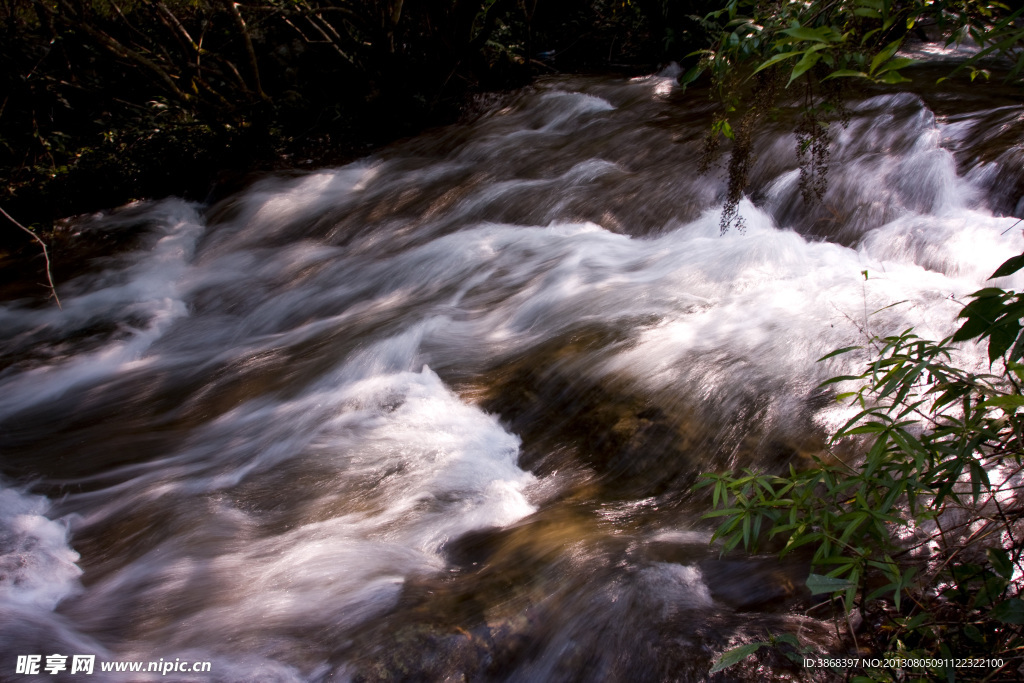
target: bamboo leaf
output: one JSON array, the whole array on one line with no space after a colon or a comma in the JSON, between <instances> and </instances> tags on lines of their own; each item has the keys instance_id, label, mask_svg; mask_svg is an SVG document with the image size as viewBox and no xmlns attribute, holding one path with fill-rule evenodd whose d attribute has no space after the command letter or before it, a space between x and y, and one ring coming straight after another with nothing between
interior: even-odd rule
<instances>
[{"instance_id":1,"label":"bamboo leaf","mask_svg":"<svg viewBox=\"0 0 1024 683\"><path fill-rule=\"evenodd\" d=\"M800 61L795 65L793 70L787 83L787 87L794 80L803 74L815 65L819 60L821 55L816 52L808 51Z\"/></svg>"},{"instance_id":2,"label":"bamboo leaf","mask_svg":"<svg viewBox=\"0 0 1024 683\"><path fill-rule=\"evenodd\" d=\"M861 349L864 347L859 345L849 346L837 349L819 358L818 358L816 362L820 362L825 360L848 352L854 350Z\"/></svg>"},{"instance_id":3,"label":"bamboo leaf","mask_svg":"<svg viewBox=\"0 0 1024 683\"><path fill-rule=\"evenodd\" d=\"M806 585L812 594L833 593L848 590L853 585L851 581L844 579L811 573L806 581Z\"/></svg>"},{"instance_id":4,"label":"bamboo leaf","mask_svg":"<svg viewBox=\"0 0 1024 683\"><path fill-rule=\"evenodd\" d=\"M896 71L886 71L878 80L883 83L890 84L906 83L911 82L911 79L902 76Z\"/></svg>"},{"instance_id":5,"label":"bamboo leaf","mask_svg":"<svg viewBox=\"0 0 1024 683\"><path fill-rule=\"evenodd\" d=\"M1003 623L1010 624L1024 624L1024 600L1018 598L1014 598L999 603L992 609L990 613L993 618Z\"/></svg>"},{"instance_id":6,"label":"bamboo leaf","mask_svg":"<svg viewBox=\"0 0 1024 683\"><path fill-rule=\"evenodd\" d=\"M768 643L764 642L750 643L725 651L715 662L709 673L716 673L732 666L738 663L753 654Z\"/></svg>"},{"instance_id":7,"label":"bamboo leaf","mask_svg":"<svg viewBox=\"0 0 1024 683\"><path fill-rule=\"evenodd\" d=\"M998 407L1006 409L1010 412L1019 407L1024 407L1024 396L1016 394L1000 396L985 401L981 403L981 407Z\"/></svg>"},{"instance_id":8,"label":"bamboo leaf","mask_svg":"<svg viewBox=\"0 0 1024 683\"><path fill-rule=\"evenodd\" d=\"M1009 259L999 266L995 272L988 279L993 279L1010 275L1024 268L1024 254L1022 254Z\"/></svg>"},{"instance_id":9,"label":"bamboo leaf","mask_svg":"<svg viewBox=\"0 0 1024 683\"><path fill-rule=\"evenodd\" d=\"M839 382L843 381L858 380L863 378L861 376L847 375L842 375L840 376L832 377L820 383L816 388L821 388L828 385Z\"/></svg>"},{"instance_id":10,"label":"bamboo leaf","mask_svg":"<svg viewBox=\"0 0 1024 683\"><path fill-rule=\"evenodd\" d=\"M885 46L871 61L869 69L869 74L874 75L880 66L891 58L898 50L902 41L902 37Z\"/></svg>"},{"instance_id":11,"label":"bamboo leaf","mask_svg":"<svg viewBox=\"0 0 1024 683\"><path fill-rule=\"evenodd\" d=\"M1014 567L1007 551L1002 548L988 548L987 553L989 560L997 574L1008 580L1012 579Z\"/></svg>"},{"instance_id":12,"label":"bamboo leaf","mask_svg":"<svg viewBox=\"0 0 1024 683\"><path fill-rule=\"evenodd\" d=\"M784 34L800 40L827 43L839 42L842 38L840 34L830 27L820 27L816 28L802 27L794 27L780 31Z\"/></svg>"},{"instance_id":13,"label":"bamboo leaf","mask_svg":"<svg viewBox=\"0 0 1024 683\"><path fill-rule=\"evenodd\" d=\"M903 57L896 57L885 63L878 71L879 74L904 68L917 64L919 60Z\"/></svg>"},{"instance_id":14,"label":"bamboo leaf","mask_svg":"<svg viewBox=\"0 0 1024 683\"><path fill-rule=\"evenodd\" d=\"M755 69L753 73L755 74L786 59L798 56L803 55L805 51L794 51L792 52L787 52L775 55L764 62Z\"/></svg>"}]
</instances>

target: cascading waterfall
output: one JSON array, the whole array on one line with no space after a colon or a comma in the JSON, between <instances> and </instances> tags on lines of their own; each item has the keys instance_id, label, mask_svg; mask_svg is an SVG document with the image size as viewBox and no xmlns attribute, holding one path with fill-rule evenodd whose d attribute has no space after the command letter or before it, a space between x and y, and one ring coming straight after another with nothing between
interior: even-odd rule
<instances>
[{"instance_id":1,"label":"cascading waterfall","mask_svg":"<svg viewBox=\"0 0 1024 683\"><path fill-rule=\"evenodd\" d=\"M642 79L556 78L508 98L473 122L427 133L343 168L265 179L209 208L171 200L131 206L80 222L81 238L115 233L131 244L60 287L64 311L17 301L0 304L0 442L6 478L0 496L0 679L24 653L96 654L99 660L187 659L212 662L212 672L194 680L249 681L508 679L513 680L702 680L712 658L734 639L790 630L826 647L830 635L821 624L785 611L799 593L801 567L763 558L719 557L691 486L701 472L732 467L773 468L811 456L848 412L815 386L858 358L813 362L833 349L913 326L924 337L952 332L963 298L1024 244L1016 221L1024 194L1019 127L1024 107L997 94L866 93L850 105L852 121L834 137L829 190L820 205L804 205L787 124L767 124L759 139L750 199L740 205L747 230L719 234L723 173L694 170L713 107L665 74ZM983 362L967 347L963 362Z\"/></svg>"}]
</instances>

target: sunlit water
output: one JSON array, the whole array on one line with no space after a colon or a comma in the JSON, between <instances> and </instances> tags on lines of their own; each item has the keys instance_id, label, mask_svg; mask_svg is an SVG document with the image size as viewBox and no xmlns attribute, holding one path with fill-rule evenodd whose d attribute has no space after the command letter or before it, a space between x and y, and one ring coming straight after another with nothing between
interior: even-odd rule
<instances>
[{"instance_id":1,"label":"sunlit water","mask_svg":"<svg viewBox=\"0 0 1024 683\"><path fill-rule=\"evenodd\" d=\"M136 206L81 223L85 238L105 231L131 237L133 246L60 287L64 311L17 301L0 305L0 442L7 479L0 503L0 680L11 676L17 654L97 654L100 660L212 660L212 676L150 675L153 680L284 681L363 680L702 680L714 656L732 643L784 631L829 648L831 632L814 618L788 613L802 598L802 567L765 558L720 557L701 518L708 501L690 490L700 472L748 466L768 469L807 461L846 413L815 385L864 359L856 354L817 365L814 360L835 348L911 327L936 339L951 332L962 303L1002 261L1021 250L1021 105L992 94L867 94L851 103L852 121L835 133L829 191L819 206L802 203L789 123L765 124L743 213L747 229L719 234L723 171L698 176L696 166L712 107L703 93L680 93L668 78L551 80L502 102L473 122L432 132L345 167L265 180L211 208L173 200Z\"/></svg>"}]
</instances>

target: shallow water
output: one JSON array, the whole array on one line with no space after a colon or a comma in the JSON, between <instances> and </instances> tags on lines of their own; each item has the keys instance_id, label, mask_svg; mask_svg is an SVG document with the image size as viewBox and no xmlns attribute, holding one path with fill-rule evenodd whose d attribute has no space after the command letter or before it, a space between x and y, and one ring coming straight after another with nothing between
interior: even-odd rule
<instances>
[{"instance_id":1,"label":"shallow water","mask_svg":"<svg viewBox=\"0 0 1024 683\"><path fill-rule=\"evenodd\" d=\"M784 122L769 125L760 138L750 197L741 206L747 229L719 234L723 172L699 176L695 168L712 107L701 92L681 93L667 74L643 79L561 78L521 92L471 122L421 135L347 167L263 180L210 208L173 200L133 206L80 223L83 234L133 235L134 245L61 286L63 312L16 301L0 305L0 441L7 479L0 496L0 662L30 653L97 654L99 660L211 660L212 676L150 675L153 680L703 680L714 656L734 641L787 630L826 648L831 637L824 625L786 610L801 598L802 567L761 558L719 557L692 486L700 472L750 466L771 469L810 457L846 413L815 385L860 360L854 354L819 365L814 360L835 348L911 327L936 339L951 332L962 301L1004 260L1024 248L1017 220L1024 192L1020 161L1021 105L997 93L866 93L851 104L851 125L835 133L829 191L819 206L801 200L792 139ZM982 362L967 348L963 362Z\"/></svg>"}]
</instances>

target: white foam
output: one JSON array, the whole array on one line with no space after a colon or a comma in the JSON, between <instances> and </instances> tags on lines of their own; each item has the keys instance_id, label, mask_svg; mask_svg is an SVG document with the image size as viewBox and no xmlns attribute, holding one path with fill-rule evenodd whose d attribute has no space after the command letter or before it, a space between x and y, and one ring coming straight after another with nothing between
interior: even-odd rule
<instances>
[{"instance_id":1,"label":"white foam","mask_svg":"<svg viewBox=\"0 0 1024 683\"><path fill-rule=\"evenodd\" d=\"M177 320L189 314L181 291L203 226L193 206L178 200L169 200L154 206L149 216L162 234L148 253L130 254L105 273L83 277L82 293L64 298L63 309L24 309L17 306L0 306L0 325L6 325L17 343L17 334L27 337L54 335L73 335L98 323L115 323L119 329L112 341L94 351L77 355L64 361L33 368L0 382L0 418L38 404L48 401L84 384L134 369L144 364L146 351Z\"/></svg>"},{"instance_id":2,"label":"white foam","mask_svg":"<svg viewBox=\"0 0 1024 683\"><path fill-rule=\"evenodd\" d=\"M603 98L587 94L555 90L544 94L540 99L539 107L551 109L550 119L540 128L545 131L558 131L563 130L566 124L573 123L586 116L614 110L615 106Z\"/></svg>"},{"instance_id":3,"label":"white foam","mask_svg":"<svg viewBox=\"0 0 1024 683\"><path fill-rule=\"evenodd\" d=\"M4 486L0 491L0 607L17 606L35 608L41 610L52 610L62 599L80 590L78 579L82 572L77 565L79 555L69 546L67 525L47 517L50 505L46 498L28 494Z\"/></svg>"},{"instance_id":4,"label":"white foam","mask_svg":"<svg viewBox=\"0 0 1024 683\"><path fill-rule=\"evenodd\" d=\"M635 77L630 80L634 83L641 83L653 86L652 89L655 96L660 97L666 97L674 90L678 83L679 76L683 73L682 69L677 62L672 62L656 73L651 75Z\"/></svg>"},{"instance_id":5,"label":"white foam","mask_svg":"<svg viewBox=\"0 0 1024 683\"><path fill-rule=\"evenodd\" d=\"M256 183L243 194L235 204L241 209L227 224L220 227L213 237L214 248L209 253L222 254L225 248L236 249L271 238L298 223L312 220L328 210L358 199L380 175L382 162L366 160L333 169L324 169L284 182L278 178L270 178Z\"/></svg>"},{"instance_id":6,"label":"white foam","mask_svg":"<svg viewBox=\"0 0 1024 683\"><path fill-rule=\"evenodd\" d=\"M511 524L534 510L524 495L536 478L517 467L519 439L503 430L495 418L459 401L427 367L419 372L374 376L333 388L327 380L304 397L282 404L253 403L221 417L177 456L133 470L137 475L83 522L88 524L152 504L184 511L196 495L226 492L232 497L258 474L263 487L273 484L295 492L287 499L303 511L292 531L264 535L261 518L225 501L210 508L200 528L169 541L92 587L76 608L88 616L91 605L116 604L124 595L141 595L150 604L177 604L196 592L217 592L218 600L197 607L185 632L172 623L158 637L176 648L197 647L208 639L222 640L226 634L260 652L273 651L277 644L263 642L268 631L321 627L351 629L392 606L408 577L441 571L443 544L473 529ZM294 483L308 467L321 473L314 486L298 487ZM202 547L218 547L214 556L196 551Z\"/></svg>"}]
</instances>

